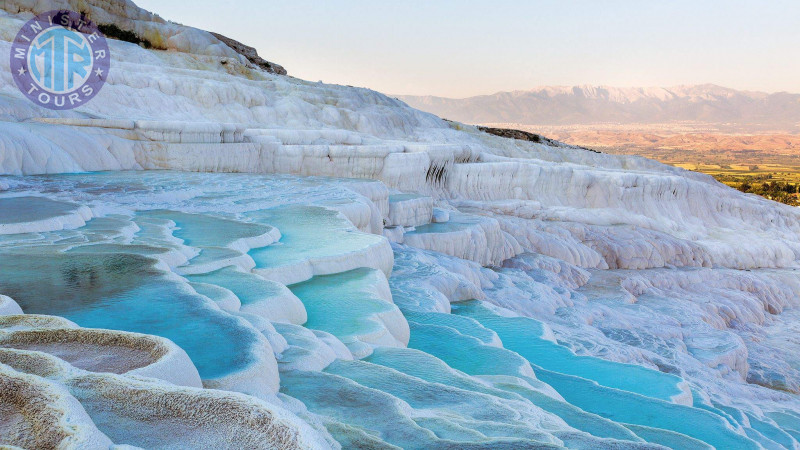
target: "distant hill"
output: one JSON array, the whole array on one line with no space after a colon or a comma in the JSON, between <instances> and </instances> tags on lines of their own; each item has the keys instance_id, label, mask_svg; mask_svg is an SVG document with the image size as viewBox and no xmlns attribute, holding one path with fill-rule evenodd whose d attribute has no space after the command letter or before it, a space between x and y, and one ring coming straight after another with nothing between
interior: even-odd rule
<instances>
[{"instance_id":1,"label":"distant hill","mask_svg":"<svg viewBox=\"0 0 800 450\"><path fill-rule=\"evenodd\" d=\"M469 123L513 123L547 125L565 125L611 123L623 124L684 122L737 125L747 129L774 130L796 130L800 124L800 94L741 91L707 84L664 88L619 88L603 86L543 87L527 91L500 92L495 94L458 99L429 96L397 96L413 107L428 111L448 119Z\"/></svg>"}]
</instances>

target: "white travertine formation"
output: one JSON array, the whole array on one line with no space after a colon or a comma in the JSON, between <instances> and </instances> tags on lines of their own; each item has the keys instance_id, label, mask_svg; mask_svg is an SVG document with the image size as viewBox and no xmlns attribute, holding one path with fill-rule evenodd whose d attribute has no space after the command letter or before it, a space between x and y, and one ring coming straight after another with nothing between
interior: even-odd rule
<instances>
[{"instance_id":1,"label":"white travertine formation","mask_svg":"<svg viewBox=\"0 0 800 450\"><path fill-rule=\"evenodd\" d=\"M228 448L327 448L326 442L284 408L242 394L175 385L158 378L143 377L135 371L122 375L76 368L63 360L44 352L0 347L0 384L5 385L1 407L12 415L0 422L0 426L9 427L0 439L1 444L13 444L31 448L108 448L114 442L143 448L187 446L194 447L209 445ZM60 418L60 423L47 423Z\"/></svg>"},{"instance_id":2,"label":"white travertine formation","mask_svg":"<svg viewBox=\"0 0 800 450\"><path fill-rule=\"evenodd\" d=\"M425 196L402 194L398 194L389 197L389 208L386 226L392 226L413 227L431 223L433 220L434 211L433 206L433 199Z\"/></svg>"},{"instance_id":3,"label":"white travertine formation","mask_svg":"<svg viewBox=\"0 0 800 450\"><path fill-rule=\"evenodd\" d=\"M0 316L22 314L23 312L19 306L13 299L9 297L4 295L0 295Z\"/></svg>"},{"instance_id":4,"label":"white travertine formation","mask_svg":"<svg viewBox=\"0 0 800 450\"><path fill-rule=\"evenodd\" d=\"M200 377L191 361L184 351L169 340L155 336L106 330L98 330L79 328L53 328L22 330L5 332L5 327L0 329L0 347L43 352L52 354L78 368L96 372L124 373L158 378L178 385L202 387Z\"/></svg>"},{"instance_id":5,"label":"white travertine formation","mask_svg":"<svg viewBox=\"0 0 800 450\"><path fill-rule=\"evenodd\" d=\"M404 235L404 242L409 245L477 262L483 265L499 265L505 260L522 253L523 249L515 239L502 230L499 222L493 218L482 216L471 216L453 213L446 223L437 223L422 227Z\"/></svg>"},{"instance_id":6,"label":"white travertine formation","mask_svg":"<svg viewBox=\"0 0 800 450\"><path fill-rule=\"evenodd\" d=\"M564 145L524 142L487 135L470 126L445 121L370 90L308 82L261 71L209 33L165 21L123 0L62 0L42 3L10 0L0 10L0 50L7 50L16 30L36 11L61 7L83 10L97 22L136 32L156 49L111 40L112 71L101 93L88 104L65 113L39 109L21 97L0 57L0 176L0 243L0 290L0 314L0 385L0 445L89 447L115 444L145 447L312 448L362 447L451 448L526 448L547 445L590 448L800 448L800 368L798 361L800 210L729 189L708 177L640 158L600 154ZM171 338L81 327L77 324L144 331ZM131 172L59 175L65 173L126 170ZM68 316L22 315L22 311Z\"/></svg>"},{"instance_id":7,"label":"white travertine formation","mask_svg":"<svg viewBox=\"0 0 800 450\"><path fill-rule=\"evenodd\" d=\"M38 232L59 230L67 228L77 228L82 226L93 216L88 207L64 202L59 202L43 197L33 197L21 196L0 199L0 235L7 234L17 234L29 232Z\"/></svg>"},{"instance_id":8,"label":"white travertine formation","mask_svg":"<svg viewBox=\"0 0 800 450\"><path fill-rule=\"evenodd\" d=\"M4 364L0 364L0 426L0 444L11 445L22 448L107 448L113 443L108 437L98 430L80 403L62 387L52 384L37 376L19 372Z\"/></svg>"}]
</instances>

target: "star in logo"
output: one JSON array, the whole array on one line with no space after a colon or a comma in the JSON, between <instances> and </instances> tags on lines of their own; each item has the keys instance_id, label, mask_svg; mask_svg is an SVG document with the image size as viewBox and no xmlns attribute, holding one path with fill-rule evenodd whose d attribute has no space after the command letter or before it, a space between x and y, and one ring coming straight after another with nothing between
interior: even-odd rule
<instances>
[{"instance_id":1,"label":"star in logo","mask_svg":"<svg viewBox=\"0 0 800 450\"><path fill-rule=\"evenodd\" d=\"M98 68L95 70L95 74L96 74L98 78L102 78L103 73L102 69Z\"/></svg>"},{"instance_id":2,"label":"star in logo","mask_svg":"<svg viewBox=\"0 0 800 450\"><path fill-rule=\"evenodd\" d=\"M18 70L18 74L21 76L25 74L26 73L26 69L25 71L24 67L20 67Z\"/></svg>"}]
</instances>

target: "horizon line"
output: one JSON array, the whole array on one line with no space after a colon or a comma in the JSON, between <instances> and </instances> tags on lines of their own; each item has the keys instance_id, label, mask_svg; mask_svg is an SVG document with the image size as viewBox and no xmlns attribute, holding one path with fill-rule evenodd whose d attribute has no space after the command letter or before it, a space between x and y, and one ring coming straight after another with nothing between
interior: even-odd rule
<instances>
[{"instance_id":1,"label":"horizon line","mask_svg":"<svg viewBox=\"0 0 800 450\"><path fill-rule=\"evenodd\" d=\"M411 94L384 93L384 95L395 98L403 97L408 98L438 98L450 100L463 100L481 97L488 97L500 94L519 93L528 93L551 88L583 88L587 87L594 88L629 89L660 89L669 90L679 88L684 88L708 86L718 88L744 93L772 95L779 94L785 94L800 95L800 92L794 92L786 90L777 90L773 91L763 90L741 89L734 88L710 82L705 83L689 84L678 84L667 86L618 86L606 84L594 84L588 83L568 85L538 85L528 89L522 89L502 90L484 94L479 94L462 97L453 97L431 94L422 94L424 95ZM371 88L366 88L378 92L382 92Z\"/></svg>"}]
</instances>

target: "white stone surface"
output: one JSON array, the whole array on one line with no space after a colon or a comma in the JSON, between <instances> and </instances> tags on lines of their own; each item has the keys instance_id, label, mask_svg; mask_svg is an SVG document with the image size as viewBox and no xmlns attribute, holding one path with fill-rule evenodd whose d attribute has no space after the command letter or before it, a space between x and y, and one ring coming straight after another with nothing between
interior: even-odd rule
<instances>
[{"instance_id":1,"label":"white stone surface","mask_svg":"<svg viewBox=\"0 0 800 450\"><path fill-rule=\"evenodd\" d=\"M9 297L4 295L0 295L0 315L10 315L23 314L22 310L19 306L13 299Z\"/></svg>"}]
</instances>

